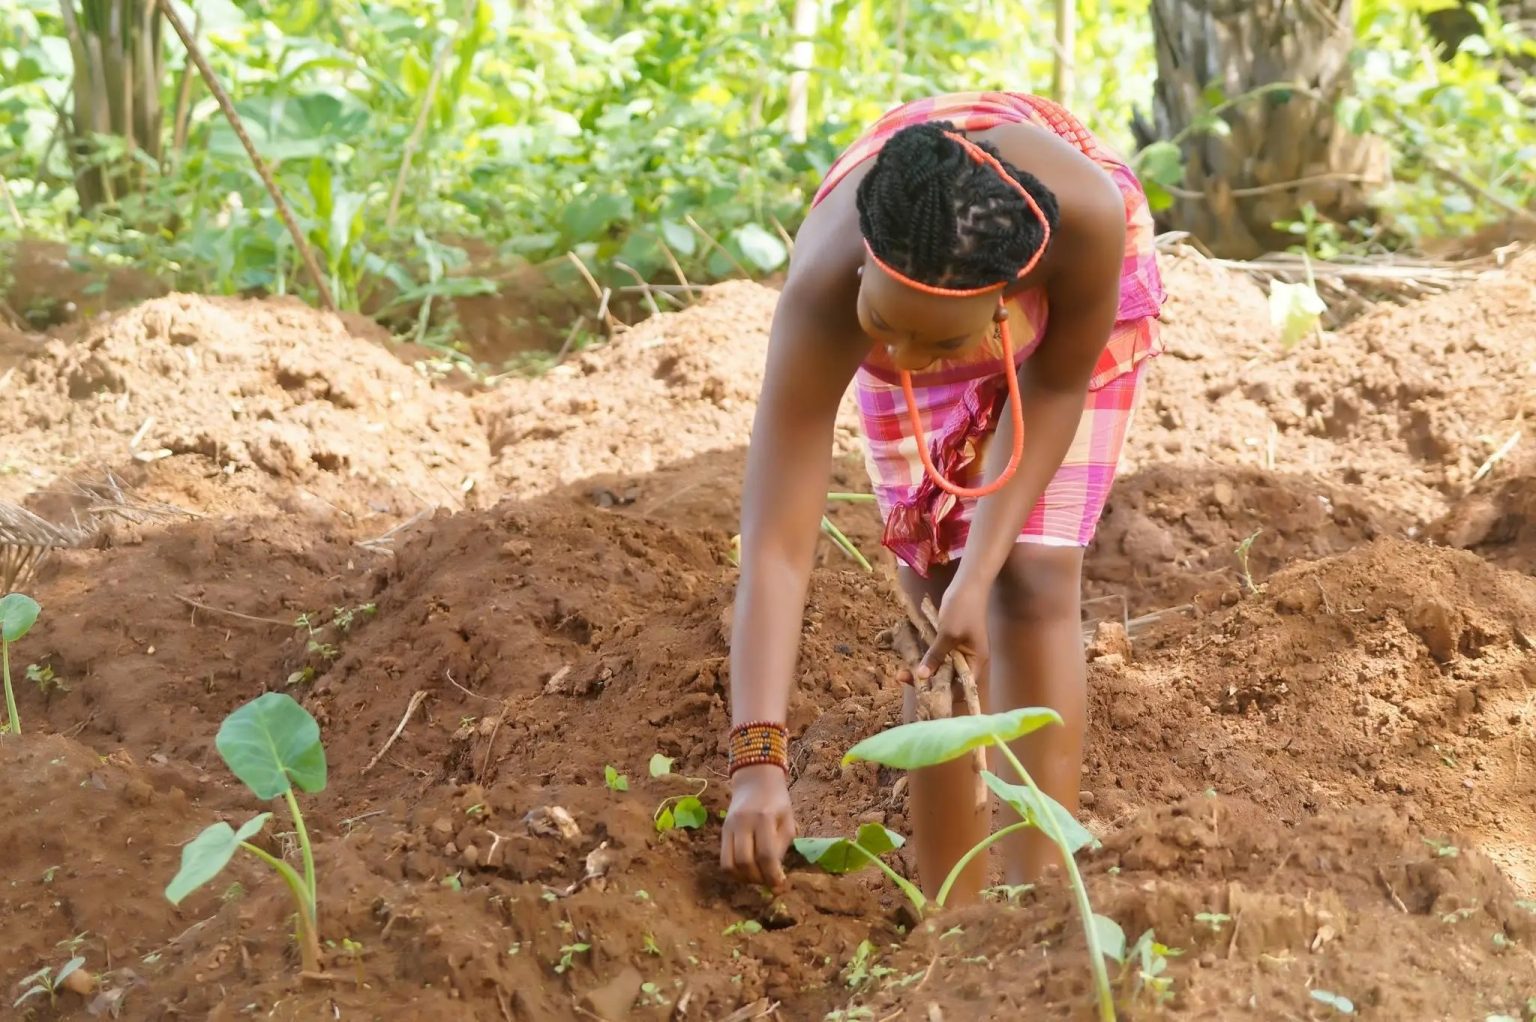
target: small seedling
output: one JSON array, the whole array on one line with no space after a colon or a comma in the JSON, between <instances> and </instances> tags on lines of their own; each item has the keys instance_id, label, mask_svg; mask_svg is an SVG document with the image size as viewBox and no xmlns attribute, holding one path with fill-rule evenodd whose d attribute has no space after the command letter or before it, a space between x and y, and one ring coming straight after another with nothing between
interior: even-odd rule
<instances>
[{"instance_id":1,"label":"small seedling","mask_svg":"<svg viewBox=\"0 0 1536 1022\"><path fill-rule=\"evenodd\" d=\"M1123 960L1126 938L1115 921L1093 913L1074 855L1096 841L1069 811L1039 789L1008 743L1050 724L1061 724L1060 716L1048 708L1023 708L1005 713L953 717L913 722L888 729L857 744L844 755L843 764L864 761L911 772L969 755L974 750L992 746L1009 762L1022 784L1013 784L984 769L980 775L988 788L1021 816L1020 821L993 832L961 857L942 884L934 900L938 907L943 907L955 882L971 862L1003 837L1033 826L1045 834L1060 849L1084 928L1101 1022L1111 1022L1116 1017L1104 957ZM800 839L794 843L801 855L826 868L842 865L845 871L872 862L896 882L921 914L929 907L918 889L879 860L878 856L897 847L899 839L883 827L862 827L856 839Z\"/></svg>"},{"instance_id":2,"label":"small seedling","mask_svg":"<svg viewBox=\"0 0 1536 1022\"><path fill-rule=\"evenodd\" d=\"M873 944L868 940L863 940L858 947L853 958L843 971L843 979L849 988L858 989L891 974L896 970L876 964L876 954Z\"/></svg>"},{"instance_id":3,"label":"small seedling","mask_svg":"<svg viewBox=\"0 0 1536 1022\"><path fill-rule=\"evenodd\" d=\"M1238 560L1244 583L1250 594L1258 595L1260 588L1255 582L1251 573L1249 557L1252 545L1263 530L1259 529L1244 539L1237 547L1235 553Z\"/></svg>"},{"instance_id":4,"label":"small seedling","mask_svg":"<svg viewBox=\"0 0 1536 1022\"><path fill-rule=\"evenodd\" d=\"M7 717L7 730L13 734L21 734L21 726L12 686L10 667L10 647L29 632L40 613L40 607L32 598L20 593L11 593L0 599L0 670L2 670Z\"/></svg>"},{"instance_id":5,"label":"small seedling","mask_svg":"<svg viewBox=\"0 0 1536 1022\"><path fill-rule=\"evenodd\" d=\"M1353 1015L1355 1011L1354 1003L1346 997L1325 990L1315 989L1310 992L1311 999L1332 1008L1341 1015Z\"/></svg>"},{"instance_id":6,"label":"small seedling","mask_svg":"<svg viewBox=\"0 0 1536 1022\"><path fill-rule=\"evenodd\" d=\"M663 833L679 828L696 830L704 826L708 819L708 813L700 799L708 785L708 781L700 778L680 778L686 782L700 784L698 791L692 795L668 797L661 802L653 816L656 832ZM673 760L658 753L652 756L648 767L651 778L670 777Z\"/></svg>"},{"instance_id":7,"label":"small seedling","mask_svg":"<svg viewBox=\"0 0 1536 1022\"><path fill-rule=\"evenodd\" d=\"M1194 916L1196 921L1203 924L1209 928L1213 934L1219 934L1223 926L1232 919L1229 915L1221 913L1199 913Z\"/></svg>"},{"instance_id":8,"label":"small seedling","mask_svg":"<svg viewBox=\"0 0 1536 1022\"><path fill-rule=\"evenodd\" d=\"M1171 948L1155 940L1154 930L1149 929L1140 936L1127 955L1121 960L1123 965L1135 968L1136 988L1137 994L1150 993L1155 1003L1162 1005L1172 998L1172 978L1166 975L1167 959L1182 954L1179 949Z\"/></svg>"},{"instance_id":9,"label":"small seedling","mask_svg":"<svg viewBox=\"0 0 1536 1022\"><path fill-rule=\"evenodd\" d=\"M33 663L28 665L25 672L27 679L36 685L40 694L46 698L54 692L68 692L69 688L62 680L57 678L51 665L41 665Z\"/></svg>"},{"instance_id":10,"label":"small seedling","mask_svg":"<svg viewBox=\"0 0 1536 1022\"><path fill-rule=\"evenodd\" d=\"M441 885L453 891L458 892L463 890L462 877L462 872L456 872L444 877L441 881Z\"/></svg>"},{"instance_id":11,"label":"small seedling","mask_svg":"<svg viewBox=\"0 0 1536 1022\"><path fill-rule=\"evenodd\" d=\"M661 994L660 989L656 983L647 981L640 984L641 1004L655 1006L664 1006L668 1003L665 997Z\"/></svg>"},{"instance_id":12,"label":"small seedling","mask_svg":"<svg viewBox=\"0 0 1536 1022\"><path fill-rule=\"evenodd\" d=\"M573 960L575 955L585 953L590 950L590 945L586 943L575 943L561 947L562 957L554 967L554 971L558 974L563 974L573 967Z\"/></svg>"},{"instance_id":13,"label":"small seedling","mask_svg":"<svg viewBox=\"0 0 1536 1022\"><path fill-rule=\"evenodd\" d=\"M1459 847L1443 839L1424 838L1424 843L1433 849L1437 858L1457 857L1460 853Z\"/></svg>"},{"instance_id":14,"label":"small seedling","mask_svg":"<svg viewBox=\"0 0 1536 1022\"><path fill-rule=\"evenodd\" d=\"M630 789L627 776L619 773L616 768L611 765L606 765L604 771L605 783L608 788L616 792L626 792Z\"/></svg>"},{"instance_id":15,"label":"small seedling","mask_svg":"<svg viewBox=\"0 0 1536 1022\"><path fill-rule=\"evenodd\" d=\"M643 939L643 952L654 957L661 957L663 953L654 935L650 933L646 933Z\"/></svg>"},{"instance_id":16,"label":"small seedling","mask_svg":"<svg viewBox=\"0 0 1536 1022\"><path fill-rule=\"evenodd\" d=\"M25 988L20 997L12 1004L14 1008L37 996L47 995L51 1005L56 1002L58 990L67 978L84 965L84 958L76 956L72 958L55 972L46 966L34 973L22 978L19 984Z\"/></svg>"},{"instance_id":17,"label":"small seedling","mask_svg":"<svg viewBox=\"0 0 1536 1022\"><path fill-rule=\"evenodd\" d=\"M223 721L214 744L229 768L260 800L284 798L292 818L303 865L303 874L248 841L271 820L272 812L263 812L235 830L222 821L209 826L183 848L181 868L164 891L174 905L219 874L238 850L243 848L275 870L290 890L298 908L296 934L304 972L320 972L315 866L309 835L294 792L295 787L309 794L325 788L327 769L317 721L287 694L269 692L236 709Z\"/></svg>"},{"instance_id":18,"label":"small seedling","mask_svg":"<svg viewBox=\"0 0 1536 1022\"><path fill-rule=\"evenodd\" d=\"M357 616L371 617L377 614L377 606L373 603L366 603L354 608L334 608L333 624L343 633L349 632L354 625Z\"/></svg>"},{"instance_id":19,"label":"small seedling","mask_svg":"<svg viewBox=\"0 0 1536 1022\"><path fill-rule=\"evenodd\" d=\"M732 924L723 931L723 936L751 935L760 934L763 930L762 924L756 920L743 920Z\"/></svg>"}]
</instances>

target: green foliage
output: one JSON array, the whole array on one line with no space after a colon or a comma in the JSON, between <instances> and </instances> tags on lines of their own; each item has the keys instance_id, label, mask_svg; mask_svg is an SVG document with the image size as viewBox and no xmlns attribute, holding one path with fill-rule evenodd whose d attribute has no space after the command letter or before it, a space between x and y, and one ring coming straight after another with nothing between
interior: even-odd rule
<instances>
[{"instance_id":1,"label":"green foliage","mask_svg":"<svg viewBox=\"0 0 1536 1022\"><path fill-rule=\"evenodd\" d=\"M999 742L1009 742L1047 725L1062 723L1059 715L1047 708L1024 708L1004 713L975 716L963 716L904 724L879 733L857 744L844 755L843 762L867 761L904 770L910 770L937 765L958 758L974 749Z\"/></svg>"},{"instance_id":2,"label":"green foliage","mask_svg":"<svg viewBox=\"0 0 1536 1022\"><path fill-rule=\"evenodd\" d=\"M269 692L238 708L225 719L216 737L216 747L230 769L260 799L270 799L289 794L294 786L310 794L325 788L327 767L318 722L291 697L283 693Z\"/></svg>"},{"instance_id":3,"label":"green foliage","mask_svg":"<svg viewBox=\"0 0 1536 1022\"><path fill-rule=\"evenodd\" d=\"M630 789L627 776L618 772L616 768L611 765L606 765L604 771L605 786L614 792L626 792Z\"/></svg>"},{"instance_id":4,"label":"green foliage","mask_svg":"<svg viewBox=\"0 0 1536 1022\"><path fill-rule=\"evenodd\" d=\"M1021 816L1020 821L991 833L958 859L941 885L934 903L943 908L955 882L976 858L1004 836L1029 828L1039 829L1061 852L1087 940L1100 1022L1113 1022L1115 1014L1111 989L1103 958L1125 958L1125 936L1113 920L1093 912L1074 854L1085 846L1096 844L1091 834L1061 805L1041 791L1007 743L1052 723L1062 723L1058 714L1046 708L1021 708L1011 712L920 721L894 727L856 744L844 757L844 762L865 761L913 771L951 761L979 748L991 747L1009 762L1022 784L1012 784L983 769L981 776L988 787ZM878 867L904 892L920 914L929 906L924 894L878 857L900 846L901 838L877 824L863 825L854 839L798 839L793 843L800 855L834 873L852 872L866 864Z\"/></svg>"},{"instance_id":5,"label":"green foliage","mask_svg":"<svg viewBox=\"0 0 1536 1022\"><path fill-rule=\"evenodd\" d=\"M39 615L40 607L32 598L20 593L11 593L0 599L0 675L3 679L7 718L6 730L13 734L21 734L21 725L13 688L10 667L10 646L28 633Z\"/></svg>"},{"instance_id":6,"label":"green foliage","mask_svg":"<svg viewBox=\"0 0 1536 1022\"><path fill-rule=\"evenodd\" d=\"M305 972L318 970L317 886L313 853L308 831L294 794L294 788L310 793L321 791L326 783L326 761L317 721L287 694L269 692L239 707L226 718L217 735L215 745L230 770L261 800L283 797L291 814L303 865L302 876L288 864L248 841L271 819L271 812L259 814L236 831L222 820L206 828L183 848L181 866L164 894L174 905L215 877L226 866L237 850L243 849L273 868L288 887L297 907L297 935Z\"/></svg>"},{"instance_id":7,"label":"green foliage","mask_svg":"<svg viewBox=\"0 0 1536 1022\"><path fill-rule=\"evenodd\" d=\"M1495 4L1474 4L1465 8L1480 21L1480 32L1464 39L1455 53L1437 59L1422 13L1430 4L1366 0L1357 5L1356 94L1342 103L1339 113L1347 128L1384 137L1394 148L1393 181L1375 200L1385 223L1407 240L1469 232L1506 216L1508 206L1527 208L1536 197L1536 176L1529 171L1536 156L1536 120L1529 105L1536 100L1536 79L1516 69L1518 60L1536 58L1536 35L1500 18Z\"/></svg>"}]
</instances>

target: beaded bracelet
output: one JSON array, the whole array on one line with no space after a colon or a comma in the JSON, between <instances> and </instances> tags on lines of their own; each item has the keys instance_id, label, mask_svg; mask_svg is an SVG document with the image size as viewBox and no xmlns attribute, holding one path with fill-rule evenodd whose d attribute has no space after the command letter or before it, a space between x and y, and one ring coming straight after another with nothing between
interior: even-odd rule
<instances>
[{"instance_id":1,"label":"beaded bracelet","mask_svg":"<svg viewBox=\"0 0 1536 1022\"><path fill-rule=\"evenodd\" d=\"M788 775L789 769L787 729L781 724L764 721L755 721L736 725L730 730L728 742L728 774L732 776L739 770L750 766L765 765L776 765Z\"/></svg>"}]
</instances>

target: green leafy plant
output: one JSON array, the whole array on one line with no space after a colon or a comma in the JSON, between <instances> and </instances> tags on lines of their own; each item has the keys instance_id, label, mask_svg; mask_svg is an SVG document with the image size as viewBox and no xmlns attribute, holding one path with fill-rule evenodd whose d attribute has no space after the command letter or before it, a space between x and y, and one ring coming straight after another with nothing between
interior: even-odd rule
<instances>
[{"instance_id":1,"label":"green leafy plant","mask_svg":"<svg viewBox=\"0 0 1536 1022\"><path fill-rule=\"evenodd\" d=\"M3 673L4 689L7 717L7 730L13 734L21 734L21 725L13 691L10 667L10 646L29 633L40 612L40 607L32 598L20 593L11 593L0 599L0 669Z\"/></svg>"},{"instance_id":2,"label":"green leafy plant","mask_svg":"<svg viewBox=\"0 0 1536 1022\"><path fill-rule=\"evenodd\" d=\"M701 797L708 786L708 781L700 778L679 778L688 782L700 785L698 791L690 795L670 796L661 802L653 815L654 824L659 834L679 828L696 830L703 827L708 819L708 812L701 802ZM672 774L673 760L657 752L652 756L648 767L650 775L653 779L677 775Z\"/></svg>"},{"instance_id":3,"label":"green leafy plant","mask_svg":"<svg viewBox=\"0 0 1536 1022\"><path fill-rule=\"evenodd\" d=\"M1219 933L1224 925L1231 920L1231 916L1223 913L1197 913L1194 917L1195 921L1203 924L1209 928L1212 933Z\"/></svg>"},{"instance_id":4,"label":"green leafy plant","mask_svg":"<svg viewBox=\"0 0 1536 1022\"><path fill-rule=\"evenodd\" d=\"M18 1007L34 997L46 995L49 999L50 1005L56 1001L58 991L66 979L84 965L84 958L77 956L70 959L55 972L51 968L46 966L34 973L22 978L18 984L24 988L20 997L13 1003L13 1007Z\"/></svg>"},{"instance_id":5,"label":"green leafy plant","mask_svg":"<svg viewBox=\"0 0 1536 1022\"><path fill-rule=\"evenodd\" d=\"M1260 588L1255 582L1250 569L1250 552L1254 542L1263 530L1259 529L1244 539L1235 550L1243 581L1248 591L1252 594L1256 595L1260 592Z\"/></svg>"},{"instance_id":6,"label":"green leafy plant","mask_svg":"<svg viewBox=\"0 0 1536 1022\"><path fill-rule=\"evenodd\" d=\"M34 663L27 666L25 673L27 679L35 684L42 695L46 697L54 692L66 692L70 689L62 680L57 678L51 665Z\"/></svg>"},{"instance_id":7,"label":"green leafy plant","mask_svg":"<svg viewBox=\"0 0 1536 1022\"><path fill-rule=\"evenodd\" d=\"M1168 959L1183 954L1179 949L1172 948L1157 941L1153 930L1147 929L1138 939L1127 954L1119 960L1128 969L1134 969L1136 996L1149 995L1156 1004L1163 1005L1172 998L1172 978L1166 975Z\"/></svg>"},{"instance_id":8,"label":"green leafy plant","mask_svg":"<svg viewBox=\"0 0 1536 1022\"><path fill-rule=\"evenodd\" d=\"M618 792L627 792L629 788L629 782L627 776L618 772L614 766L606 765L604 771L605 785L611 790Z\"/></svg>"},{"instance_id":9,"label":"green leafy plant","mask_svg":"<svg viewBox=\"0 0 1536 1022\"><path fill-rule=\"evenodd\" d=\"M302 858L303 873L248 841L273 817L271 812L260 813L236 830L223 821L210 825L183 848L181 868L164 891L174 905L215 877L241 848L275 870L291 892L297 909L296 937L304 971L316 972L320 969L315 865L309 833L295 796L295 788L310 794L324 790L328 770L317 721L287 694L269 692L236 709L223 721L214 744L228 767L260 800L284 799L293 821L296 841Z\"/></svg>"},{"instance_id":10,"label":"green leafy plant","mask_svg":"<svg viewBox=\"0 0 1536 1022\"><path fill-rule=\"evenodd\" d=\"M1046 726L1061 723L1060 716L1048 708L1023 708L1005 713L939 719L902 724L859 742L844 755L843 763L863 761L908 771L934 766L964 756L978 748L993 746L1006 758L1022 783L1012 783L986 770L981 777L994 795L1017 812L1021 819L990 834L962 856L945 879L934 900L942 908L956 880L971 862L1003 837L1030 827L1040 830L1060 849L1081 918L1088 947L1100 1019L1107 1022L1115 1017L1112 993L1104 961L1106 956L1118 959L1124 955L1125 937L1117 923L1094 913L1074 857L1079 850L1096 842L1067 809L1040 790L1007 743ZM877 857L897 847L899 839L883 827L865 825L852 841L845 839L799 839L794 844L801 854L830 872L845 871L873 863L894 880L921 914L929 905L913 884L900 878Z\"/></svg>"},{"instance_id":11,"label":"green leafy plant","mask_svg":"<svg viewBox=\"0 0 1536 1022\"><path fill-rule=\"evenodd\" d=\"M561 957L554 967L554 971L558 974L563 974L571 969L574 964L574 955L583 954L590 951L590 943L574 943L561 947Z\"/></svg>"}]
</instances>

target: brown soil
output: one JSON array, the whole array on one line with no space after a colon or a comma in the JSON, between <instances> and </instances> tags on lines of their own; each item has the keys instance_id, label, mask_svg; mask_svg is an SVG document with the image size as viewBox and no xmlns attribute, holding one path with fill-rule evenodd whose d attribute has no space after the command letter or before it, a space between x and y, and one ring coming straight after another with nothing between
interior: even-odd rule
<instances>
[{"instance_id":1,"label":"brown soil","mask_svg":"<svg viewBox=\"0 0 1536 1022\"><path fill-rule=\"evenodd\" d=\"M6 339L12 372L3 494L55 519L92 523L92 541L50 557L33 583L44 617L13 651L24 736L0 738L13 824L0 830L0 953L10 1004L21 976L82 954L93 989L30 1001L34 1018L191 1018L630 1019L863 1018L1090 1018L1086 962L1072 902L1058 883L921 925L877 874L835 879L799 864L778 902L724 881L717 870L734 524L773 291L737 283L573 360L560 372L469 397L428 381L358 326L284 302L168 297L50 336ZM1128 462L1087 563L1093 617L1137 616L1130 656L1094 653L1083 815L1104 846L1082 857L1096 909L1171 948L1166 1003L1131 970L1116 979L1124 1018L1329 1018L1313 991L1347 996L1367 1019L1525 1017L1536 962L1536 678L1531 466L1518 448L1472 478L1532 407L1521 344L1536 323L1536 262L1403 312L1384 310L1286 353L1273 346L1261 291L1191 256L1170 257L1169 354L1158 361ZM794 704L794 796L803 833L840 834L871 820L908 834L904 789L889 772L838 764L843 749L900 716L892 662L877 637L899 614L887 563L865 575L828 544L813 582ZM176 909L162 897L183 843L213 819L242 821L259 809L212 748L222 716L267 688L291 692L322 722L330 785L304 802L317 849L327 980L299 979L283 886L247 857ZM712 816L701 833L657 833L651 819L663 799L699 791ZM866 489L854 419L845 414L835 486ZM866 504L829 511L867 554L877 553L879 524ZM19 676L27 663L50 667L63 687L44 692ZM282 810L259 843L291 856ZM655 752L675 758L674 777L647 775ZM1255 532L1245 581L1233 550ZM628 777L625 792L604 784L608 765Z\"/></svg>"}]
</instances>

